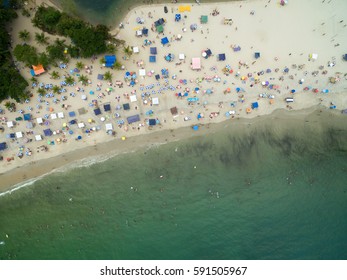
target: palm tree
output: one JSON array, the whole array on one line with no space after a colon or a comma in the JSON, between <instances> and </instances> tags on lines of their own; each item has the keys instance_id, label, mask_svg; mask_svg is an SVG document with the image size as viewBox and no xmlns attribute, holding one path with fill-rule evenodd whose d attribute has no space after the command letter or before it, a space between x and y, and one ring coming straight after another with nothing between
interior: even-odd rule
<instances>
[{"instance_id":1,"label":"palm tree","mask_svg":"<svg viewBox=\"0 0 347 280\"><path fill-rule=\"evenodd\" d=\"M8 101L5 103L5 107L11 112L12 112L16 111L16 107L15 103L10 103L12 102Z\"/></svg>"},{"instance_id":2,"label":"palm tree","mask_svg":"<svg viewBox=\"0 0 347 280\"><path fill-rule=\"evenodd\" d=\"M106 61L104 57L103 57L101 58L100 58L99 62L101 63L99 64L103 64L102 65L106 63Z\"/></svg>"},{"instance_id":3,"label":"palm tree","mask_svg":"<svg viewBox=\"0 0 347 280\"><path fill-rule=\"evenodd\" d=\"M107 71L104 75L104 80L111 82L112 82L112 73L109 71Z\"/></svg>"},{"instance_id":4,"label":"palm tree","mask_svg":"<svg viewBox=\"0 0 347 280\"><path fill-rule=\"evenodd\" d=\"M126 47L125 46L123 50L126 55L130 57L132 54L133 53L131 47L129 46Z\"/></svg>"},{"instance_id":5,"label":"palm tree","mask_svg":"<svg viewBox=\"0 0 347 280\"><path fill-rule=\"evenodd\" d=\"M41 87L36 91L40 94L45 94L46 92L45 88Z\"/></svg>"},{"instance_id":6,"label":"palm tree","mask_svg":"<svg viewBox=\"0 0 347 280\"><path fill-rule=\"evenodd\" d=\"M43 32L39 33L35 33L35 39L38 44L43 45L48 45L48 36L47 38Z\"/></svg>"},{"instance_id":7,"label":"palm tree","mask_svg":"<svg viewBox=\"0 0 347 280\"><path fill-rule=\"evenodd\" d=\"M28 31L25 29L19 32L19 37L22 41L26 42L26 41L30 40L30 35L29 31Z\"/></svg>"},{"instance_id":8,"label":"palm tree","mask_svg":"<svg viewBox=\"0 0 347 280\"><path fill-rule=\"evenodd\" d=\"M61 88L59 87L60 86L54 85L52 89L53 93L57 93L55 94L61 93L59 92Z\"/></svg>"},{"instance_id":9,"label":"palm tree","mask_svg":"<svg viewBox=\"0 0 347 280\"><path fill-rule=\"evenodd\" d=\"M122 66L122 64L118 61L116 61L113 67L115 68L113 69L120 70L121 70Z\"/></svg>"},{"instance_id":10,"label":"palm tree","mask_svg":"<svg viewBox=\"0 0 347 280\"><path fill-rule=\"evenodd\" d=\"M75 81L74 77L70 76L67 76L65 79L66 84L71 85L72 85L76 82Z\"/></svg>"},{"instance_id":11,"label":"palm tree","mask_svg":"<svg viewBox=\"0 0 347 280\"><path fill-rule=\"evenodd\" d=\"M60 74L56 71L54 71L51 73L51 77L54 79L59 79L60 78Z\"/></svg>"},{"instance_id":12,"label":"palm tree","mask_svg":"<svg viewBox=\"0 0 347 280\"><path fill-rule=\"evenodd\" d=\"M110 53L115 53L116 49L115 45L113 44L108 44L107 47L107 52Z\"/></svg>"},{"instance_id":13,"label":"palm tree","mask_svg":"<svg viewBox=\"0 0 347 280\"><path fill-rule=\"evenodd\" d=\"M85 64L83 62L79 61L76 63L76 68L80 70L82 70L84 68Z\"/></svg>"},{"instance_id":14,"label":"palm tree","mask_svg":"<svg viewBox=\"0 0 347 280\"><path fill-rule=\"evenodd\" d=\"M81 81L82 85L86 85L88 81L88 77L84 75L80 75L79 77L79 81L80 83Z\"/></svg>"}]
</instances>

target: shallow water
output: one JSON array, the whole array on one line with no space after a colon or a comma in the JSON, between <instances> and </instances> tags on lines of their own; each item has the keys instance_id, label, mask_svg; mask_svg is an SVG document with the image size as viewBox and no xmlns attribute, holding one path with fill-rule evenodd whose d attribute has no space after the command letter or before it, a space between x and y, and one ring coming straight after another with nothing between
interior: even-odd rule
<instances>
[{"instance_id":1,"label":"shallow water","mask_svg":"<svg viewBox=\"0 0 347 280\"><path fill-rule=\"evenodd\" d=\"M236 123L221 124L217 132L116 157L101 163L50 175L30 186L0 198L0 239L6 242L0 246L0 259L346 259L347 207L347 130L346 119L341 116L335 117L325 114L319 116L315 113L301 118L288 119L275 117Z\"/></svg>"},{"instance_id":2,"label":"shallow water","mask_svg":"<svg viewBox=\"0 0 347 280\"><path fill-rule=\"evenodd\" d=\"M67 11L71 11L78 15L82 17L86 20L94 24L100 23L105 24L109 26L117 26L121 22L123 18L128 12L132 8L139 5L145 5L165 3L172 3L168 0L145 0L141 1L135 0L105 0L101 1L87 0L51 0L59 6L63 7ZM230 2L233 0L226 1L212 0L200 1L205 3L222 2ZM195 1L184 1L184 3L195 3Z\"/></svg>"}]
</instances>

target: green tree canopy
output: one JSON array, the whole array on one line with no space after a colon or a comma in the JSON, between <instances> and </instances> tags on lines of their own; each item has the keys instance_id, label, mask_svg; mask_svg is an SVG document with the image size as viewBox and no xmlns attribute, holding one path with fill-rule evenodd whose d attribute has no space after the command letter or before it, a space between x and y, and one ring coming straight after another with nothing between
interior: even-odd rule
<instances>
[{"instance_id":1,"label":"green tree canopy","mask_svg":"<svg viewBox=\"0 0 347 280\"><path fill-rule=\"evenodd\" d=\"M61 17L61 13L57 10L52 7L47 7L39 6L32 21L34 25L35 26L49 33L54 34L56 33L56 27L58 24Z\"/></svg>"},{"instance_id":2,"label":"green tree canopy","mask_svg":"<svg viewBox=\"0 0 347 280\"><path fill-rule=\"evenodd\" d=\"M24 62L27 66L36 65L38 64L38 55L37 51L35 47L25 44L23 45L16 45L13 52L18 61Z\"/></svg>"}]
</instances>

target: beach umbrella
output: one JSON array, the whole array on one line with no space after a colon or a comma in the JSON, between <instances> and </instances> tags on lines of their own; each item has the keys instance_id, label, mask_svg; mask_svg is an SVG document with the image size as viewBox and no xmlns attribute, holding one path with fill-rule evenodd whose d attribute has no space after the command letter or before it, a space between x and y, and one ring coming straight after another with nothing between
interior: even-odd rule
<instances>
[{"instance_id":1,"label":"beach umbrella","mask_svg":"<svg viewBox=\"0 0 347 280\"><path fill-rule=\"evenodd\" d=\"M297 90L293 89L292 88L291 93L295 93L296 91Z\"/></svg>"},{"instance_id":2,"label":"beach umbrella","mask_svg":"<svg viewBox=\"0 0 347 280\"><path fill-rule=\"evenodd\" d=\"M289 68L285 68L284 71L286 73L290 72L289 71Z\"/></svg>"},{"instance_id":3,"label":"beach umbrella","mask_svg":"<svg viewBox=\"0 0 347 280\"><path fill-rule=\"evenodd\" d=\"M80 136L77 136L77 139L80 140L82 139L82 136L78 135Z\"/></svg>"},{"instance_id":4,"label":"beach umbrella","mask_svg":"<svg viewBox=\"0 0 347 280\"><path fill-rule=\"evenodd\" d=\"M267 69L266 72L267 73L271 73L271 69Z\"/></svg>"},{"instance_id":5,"label":"beach umbrella","mask_svg":"<svg viewBox=\"0 0 347 280\"><path fill-rule=\"evenodd\" d=\"M195 125L192 127L194 131L197 131L199 128L199 126L197 125Z\"/></svg>"}]
</instances>

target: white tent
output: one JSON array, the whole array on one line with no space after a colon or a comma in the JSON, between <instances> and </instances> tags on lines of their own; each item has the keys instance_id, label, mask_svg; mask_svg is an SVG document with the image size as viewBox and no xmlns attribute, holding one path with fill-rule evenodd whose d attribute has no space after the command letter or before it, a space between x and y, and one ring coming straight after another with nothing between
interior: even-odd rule
<instances>
[{"instance_id":1,"label":"white tent","mask_svg":"<svg viewBox=\"0 0 347 280\"><path fill-rule=\"evenodd\" d=\"M152 97L152 104L155 105L159 105L159 98L158 97L154 97L153 99Z\"/></svg>"},{"instance_id":2,"label":"white tent","mask_svg":"<svg viewBox=\"0 0 347 280\"><path fill-rule=\"evenodd\" d=\"M85 127L85 125L82 121L81 123L78 123L78 127L81 128Z\"/></svg>"},{"instance_id":3,"label":"white tent","mask_svg":"<svg viewBox=\"0 0 347 280\"><path fill-rule=\"evenodd\" d=\"M139 47L135 46L137 47L133 47L133 52L135 53L139 53Z\"/></svg>"},{"instance_id":4,"label":"white tent","mask_svg":"<svg viewBox=\"0 0 347 280\"><path fill-rule=\"evenodd\" d=\"M64 119L64 113L63 112L59 112L58 115L58 117L62 119L63 117Z\"/></svg>"},{"instance_id":5,"label":"white tent","mask_svg":"<svg viewBox=\"0 0 347 280\"><path fill-rule=\"evenodd\" d=\"M43 123L43 119L42 118L38 118L36 119L38 124L42 124Z\"/></svg>"},{"instance_id":6,"label":"white tent","mask_svg":"<svg viewBox=\"0 0 347 280\"><path fill-rule=\"evenodd\" d=\"M105 124L106 131L114 130L113 129L113 125L110 123L106 123L108 124Z\"/></svg>"},{"instance_id":7,"label":"white tent","mask_svg":"<svg viewBox=\"0 0 347 280\"><path fill-rule=\"evenodd\" d=\"M139 69L139 76L145 76L146 74L146 70L144 69Z\"/></svg>"},{"instance_id":8,"label":"white tent","mask_svg":"<svg viewBox=\"0 0 347 280\"><path fill-rule=\"evenodd\" d=\"M136 32L136 36L142 36L142 30L137 30Z\"/></svg>"},{"instance_id":9,"label":"white tent","mask_svg":"<svg viewBox=\"0 0 347 280\"><path fill-rule=\"evenodd\" d=\"M318 56L318 54L313 53L309 55L310 60L317 60Z\"/></svg>"},{"instance_id":10,"label":"white tent","mask_svg":"<svg viewBox=\"0 0 347 280\"><path fill-rule=\"evenodd\" d=\"M42 139L41 135L35 135L35 140L37 141L41 141Z\"/></svg>"},{"instance_id":11,"label":"white tent","mask_svg":"<svg viewBox=\"0 0 347 280\"><path fill-rule=\"evenodd\" d=\"M185 58L185 54L181 53L179 55L179 59L182 60L186 59Z\"/></svg>"},{"instance_id":12,"label":"white tent","mask_svg":"<svg viewBox=\"0 0 347 280\"><path fill-rule=\"evenodd\" d=\"M130 95L130 101L132 102L136 102L137 100L137 99L136 95Z\"/></svg>"},{"instance_id":13,"label":"white tent","mask_svg":"<svg viewBox=\"0 0 347 280\"><path fill-rule=\"evenodd\" d=\"M14 125L13 121L8 121L7 124L8 127L10 128L14 126Z\"/></svg>"},{"instance_id":14,"label":"white tent","mask_svg":"<svg viewBox=\"0 0 347 280\"><path fill-rule=\"evenodd\" d=\"M22 132L16 132L16 138L22 138L23 136Z\"/></svg>"},{"instance_id":15,"label":"white tent","mask_svg":"<svg viewBox=\"0 0 347 280\"><path fill-rule=\"evenodd\" d=\"M54 113L51 114L51 119L57 119L57 115Z\"/></svg>"}]
</instances>

